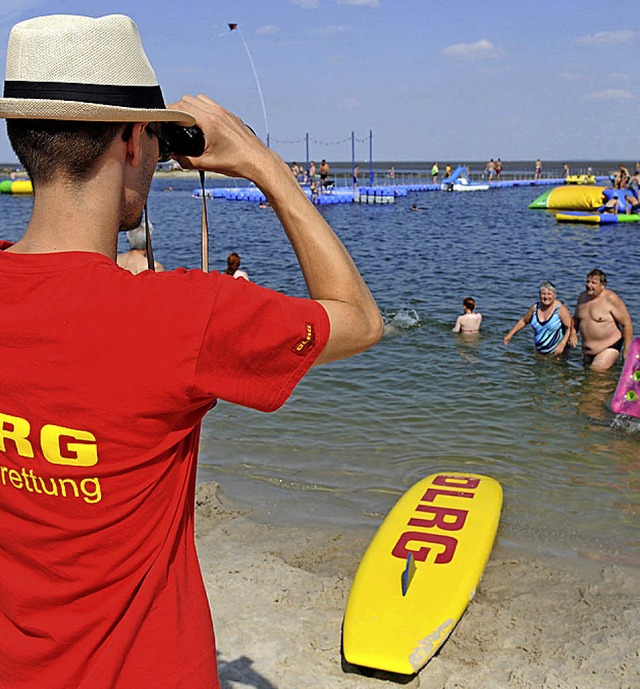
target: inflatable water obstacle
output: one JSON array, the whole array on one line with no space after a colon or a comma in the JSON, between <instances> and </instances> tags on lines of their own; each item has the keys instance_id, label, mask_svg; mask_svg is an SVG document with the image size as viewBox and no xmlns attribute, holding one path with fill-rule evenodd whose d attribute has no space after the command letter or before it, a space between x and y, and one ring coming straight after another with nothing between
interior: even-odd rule
<instances>
[{"instance_id":1,"label":"inflatable water obstacle","mask_svg":"<svg viewBox=\"0 0 640 689\"><path fill-rule=\"evenodd\" d=\"M640 338L634 338L631 343L611 405L612 410L617 414L623 414L640 418Z\"/></svg>"},{"instance_id":2,"label":"inflatable water obstacle","mask_svg":"<svg viewBox=\"0 0 640 689\"><path fill-rule=\"evenodd\" d=\"M0 183L0 193L9 194L33 194L33 189L32 182L28 179L12 180L2 180Z\"/></svg>"},{"instance_id":3,"label":"inflatable water obstacle","mask_svg":"<svg viewBox=\"0 0 640 689\"><path fill-rule=\"evenodd\" d=\"M490 187L490 183L475 183L470 180L469 174L467 168L464 166L458 166L454 172L448 177L443 180L440 186L442 191L487 191Z\"/></svg>"},{"instance_id":4,"label":"inflatable water obstacle","mask_svg":"<svg viewBox=\"0 0 640 689\"><path fill-rule=\"evenodd\" d=\"M603 205L603 192L608 188L603 186L581 185L563 185L546 191L529 204L529 209L585 210L590 211L595 210Z\"/></svg>"},{"instance_id":5,"label":"inflatable water obstacle","mask_svg":"<svg viewBox=\"0 0 640 689\"><path fill-rule=\"evenodd\" d=\"M632 210L632 204L631 200L636 198L630 189L614 189L610 187L577 185L559 187L547 191L534 200L529 206L530 209L538 209L561 210L555 217L558 222L576 222L590 224L613 224L640 221L640 216L636 213L626 213ZM615 197L618 201L618 212L605 212L605 204Z\"/></svg>"},{"instance_id":6,"label":"inflatable water obstacle","mask_svg":"<svg viewBox=\"0 0 640 689\"><path fill-rule=\"evenodd\" d=\"M591 213L576 211L573 212L569 211L564 213L558 213L555 217L558 222L567 222L591 224L610 224L640 222L640 214L628 214L624 213L620 214L606 213Z\"/></svg>"},{"instance_id":7,"label":"inflatable water obstacle","mask_svg":"<svg viewBox=\"0 0 640 689\"><path fill-rule=\"evenodd\" d=\"M596 179L595 175L580 174L582 175L570 175L566 177L565 182L567 184L587 184L592 185L596 183Z\"/></svg>"}]
</instances>

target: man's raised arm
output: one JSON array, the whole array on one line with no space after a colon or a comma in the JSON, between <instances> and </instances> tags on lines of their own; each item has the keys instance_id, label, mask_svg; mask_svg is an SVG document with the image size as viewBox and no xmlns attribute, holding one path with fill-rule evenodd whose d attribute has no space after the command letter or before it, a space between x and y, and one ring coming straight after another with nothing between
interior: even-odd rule
<instances>
[{"instance_id":1,"label":"man's raised arm","mask_svg":"<svg viewBox=\"0 0 640 689\"><path fill-rule=\"evenodd\" d=\"M204 95L196 97L185 96L175 106L194 115L205 135L206 149L199 158L176 158L183 167L201 169L249 179L261 189L276 213L295 252L311 298L322 304L330 319L331 330L328 342L315 364L324 363L353 355L374 345L383 335L383 322L376 303L347 250L331 228L307 197L285 162L273 151L265 146L242 121Z\"/></svg>"}]
</instances>

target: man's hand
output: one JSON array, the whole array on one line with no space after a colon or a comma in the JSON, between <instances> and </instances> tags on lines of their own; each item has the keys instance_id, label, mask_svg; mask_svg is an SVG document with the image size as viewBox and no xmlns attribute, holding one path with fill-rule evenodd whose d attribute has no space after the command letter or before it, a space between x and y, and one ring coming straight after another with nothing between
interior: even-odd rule
<instances>
[{"instance_id":1,"label":"man's hand","mask_svg":"<svg viewBox=\"0 0 640 689\"><path fill-rule=\"evenodd\" d=\"M178 163L185 169L197 169L224 174L231 177L244 177L254 182L259 186L267 181L271 166L284 163L274 152L267 148L246 124L239 118L206 96L201 94L196 97L186 95L178 102L167 107L182 110L194 116L205 137L205 149L200 157L174 156Z\"/></svg>"}]
</instances>

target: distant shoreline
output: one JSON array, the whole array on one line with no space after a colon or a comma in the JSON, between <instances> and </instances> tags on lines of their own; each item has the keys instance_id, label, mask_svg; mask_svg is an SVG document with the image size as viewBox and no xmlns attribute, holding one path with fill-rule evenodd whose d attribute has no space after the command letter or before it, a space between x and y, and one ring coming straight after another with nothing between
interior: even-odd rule
<instances>
[{"instance_id":1,"label":"distant shoreline","mask_svg":"<svg viewBox=\"0 0 640 689\"><path fill-rule=\"evenodd\" d=\"M376 177L382 176L386 177L391 167L395 168L396 182L398 177L419 175L429 178L433 162L438 162L441 177L446 165L450 164L454 171L459 164L468 167L473 178L484 178L486 161L460 161L452 159L436 159L434 160L398 161L376 160L372 165L369 161L355 160L360 166L360 173L363 181L372 170ZM630 170L635 169L636 161L574 159L573 160L543 160L543 178L564 177L563 165L564 161L570 166L571 174L585 174L590 166L596 176L609 176L615 173L619 165L624 165ZM535 161L523 159L511 160L503 160L502 179L534 178ZM157 169L153 175L160 179L198 179L198 170L172 170ZM346 175L350 183L352 161L329 161L333 175ZM20 177L27 176L18 163L0 163L0 179L9 178L12 172ZM206 177L210 179L232 179L228 176L218 173L206 172Z\"/></svg>"}]
</instances>

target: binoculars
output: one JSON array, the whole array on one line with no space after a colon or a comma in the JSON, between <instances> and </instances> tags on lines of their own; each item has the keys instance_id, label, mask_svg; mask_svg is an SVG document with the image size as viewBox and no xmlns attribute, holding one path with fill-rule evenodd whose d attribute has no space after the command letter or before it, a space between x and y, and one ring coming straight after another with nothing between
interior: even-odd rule
<instances>
[{"instance_id":1,"label":"binoculars","mask_svg":"<svg viewBox=\"0 0 640 689\"><path fill-rule=\"evenodd\" d=\"M205 138L201 129L196 125L186 127L178 125L172 122L155 123L159 130L157 134L160 149L159 158L159 162L165 162L169 160L172 155L180 155L194 157L200 156L204 152L205 146Z\"/></svg>"}]
</instances>

